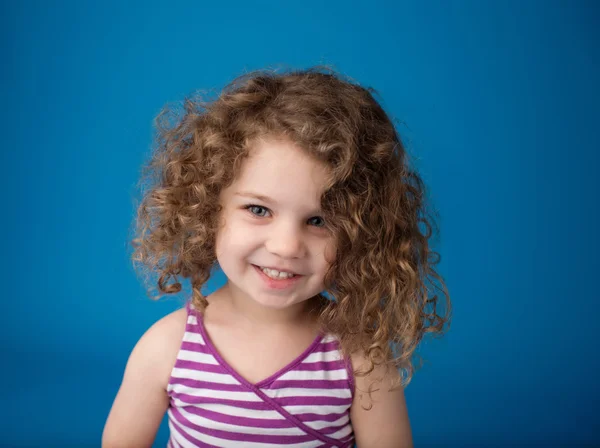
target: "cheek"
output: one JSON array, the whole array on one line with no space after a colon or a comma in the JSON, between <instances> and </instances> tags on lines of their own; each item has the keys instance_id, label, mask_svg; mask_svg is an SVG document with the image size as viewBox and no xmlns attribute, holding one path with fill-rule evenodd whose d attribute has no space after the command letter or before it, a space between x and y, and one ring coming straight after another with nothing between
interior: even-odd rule
<instances>
[{"instance_id":1,"label":"cheek","mask_svg":"<svg viewBox=\"0 0 600 448\"><path fill-rule=\"evenodd\" d=\"M224 247L230 239L229 235L230 231L225 220L222 216L219 221L218 229L215 236L215 248L217 256L220 256L223 250L227 250Z\"/></svg>"},{"instance_id":2,"label":"cheek","mask_svg":"<svg viewBox=\"0 0 600 448\"><path fill-rule=\"evenodd\" d=\"M226 224L224 218L219 225L221 225L217 233L216 240L216 244L217 252L226 255L230 251L238 254L242 251L248 250L249 248L253 247L260 238L255 229L252 228L245 224L243 220L235 219L235 217L227 220Z\"/></svg>"},{"instance_id":3,"label":"cheek","mask_svg":"<svg viewBox=\"0 0 600 448\"><path fill-rule=\"evenodd\" d=\"M222 240L223 238L222 231L219 231L216 236L215 241L215 254L217 258L217 259L221 258L223 251L223 247Z\"/></svg>"}]
</instances>

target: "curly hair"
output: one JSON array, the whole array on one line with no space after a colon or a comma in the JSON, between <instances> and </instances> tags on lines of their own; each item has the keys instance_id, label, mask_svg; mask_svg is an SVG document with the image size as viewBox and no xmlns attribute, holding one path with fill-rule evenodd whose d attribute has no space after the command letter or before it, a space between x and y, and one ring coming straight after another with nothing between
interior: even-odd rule
<instances>
[{"instance_id":1,"label":"curly hair","mask_svg":"<svg viewBox=\"0 0 600 448\"><path fill-rule=\"evenodd\" d=\"M437 227L426 203L424 182L409 166L408 155L393 123L373 96L374 90L362 87L325 66L304 70L288 71L260 70L238 77L211 101L197 93L184 99L182 116L168 105L157 115L155 146L151 159L144 167L142 182L147 186L138 209L135 231L133 260L135 265L158 275L157 286L162 295L181 291L180 278L190 278L193 304L202 311L208 303L201 290L218 264L215 251L220 192L232 183L253 141L264 136L285 137L328 166L330 178L321 202L325 220L337 242L337 256L326 275L324 293L317 297L318 323L339 337L343 354L364 353L367 367L355 370L355 375L369 375L378 364L400 369L400 384L408 385L415 370L416 348L426 333L442 334L451 314L450 298L444 281L434 268L441 256L430 248L429 241Z\"/></svg>"}]
</instances>

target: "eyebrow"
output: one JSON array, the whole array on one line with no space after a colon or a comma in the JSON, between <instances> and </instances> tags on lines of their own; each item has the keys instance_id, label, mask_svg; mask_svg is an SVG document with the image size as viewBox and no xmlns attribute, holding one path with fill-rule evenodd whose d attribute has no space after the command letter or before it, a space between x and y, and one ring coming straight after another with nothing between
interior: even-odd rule
<instances>
[{"instance_id":1,"label":"eyebrow","mask_svg":"<svg viewBox=\"0 0 600 448\"><path fill-rule=\"evenodd\" d=\"M235 193L236 196L240 196L257 199L264 202L269 203L276 204L276 201L266 196L251 192L239 192Z\"/></svg>"}]
</instances>

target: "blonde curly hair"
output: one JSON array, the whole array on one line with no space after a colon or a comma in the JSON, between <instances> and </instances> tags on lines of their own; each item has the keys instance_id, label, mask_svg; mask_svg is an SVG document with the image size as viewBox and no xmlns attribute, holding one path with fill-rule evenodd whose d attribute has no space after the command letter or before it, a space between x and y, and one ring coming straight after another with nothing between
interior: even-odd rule
<instances>
[{"instance_id":1,"label":"blonde curly hair","mask_svg":"<svg viewBox=\"0 0 600 448\"><path fill-rule=\"evenodd\" d=\"M324 293L317 297L317 316L321 327L339 337L345 357L357 352L364 353L367 364L354 375L368 375L378 364L401 369L399 384L408 385L415 370L416 348L426 333L442 334L451 314L450 296L443 280L433 267L441 258L430 247L428 241L436 229L435 220L426 208L425 187L420 176L408 167L408 155L393 123L373 96L374 90L364 88L326 67L316 67L305 70L277 72L273 70L256 71L236 78L214 99L209 101L197 93L185 99L183 115L167 105L157 117L155 147L150 161L143 167L142 184L145 188L137 213L132 258L137 269L156 274L160 295L181 292L180 278L190 278L193 305L202 311L208 303L201 290L217 265L215 242L218 225L220 192L234 181L253 141L262 136L285 137L328 166L330 174L329 184L321 200L325 220L337 243L337 255L326 276Z\"/></svg>"}]
</instances>

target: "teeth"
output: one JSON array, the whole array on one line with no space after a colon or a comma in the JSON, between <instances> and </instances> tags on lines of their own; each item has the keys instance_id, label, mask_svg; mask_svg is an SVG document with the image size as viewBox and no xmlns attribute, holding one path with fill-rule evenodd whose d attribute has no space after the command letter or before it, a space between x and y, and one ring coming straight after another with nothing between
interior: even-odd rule
<instances>
[{"instance_id":1,"label":"teeth","mask_svg":"<svg viewBox=\"0 0 600 448\"><path fill-rule=\"evenodd\" d=\"M276 279L284 279L294 277L294 274L285 272L281 272L276 270L274 270L267 268L261 267L261 269L265 274L271 278Z\"/></svg>"}]
</instances>

